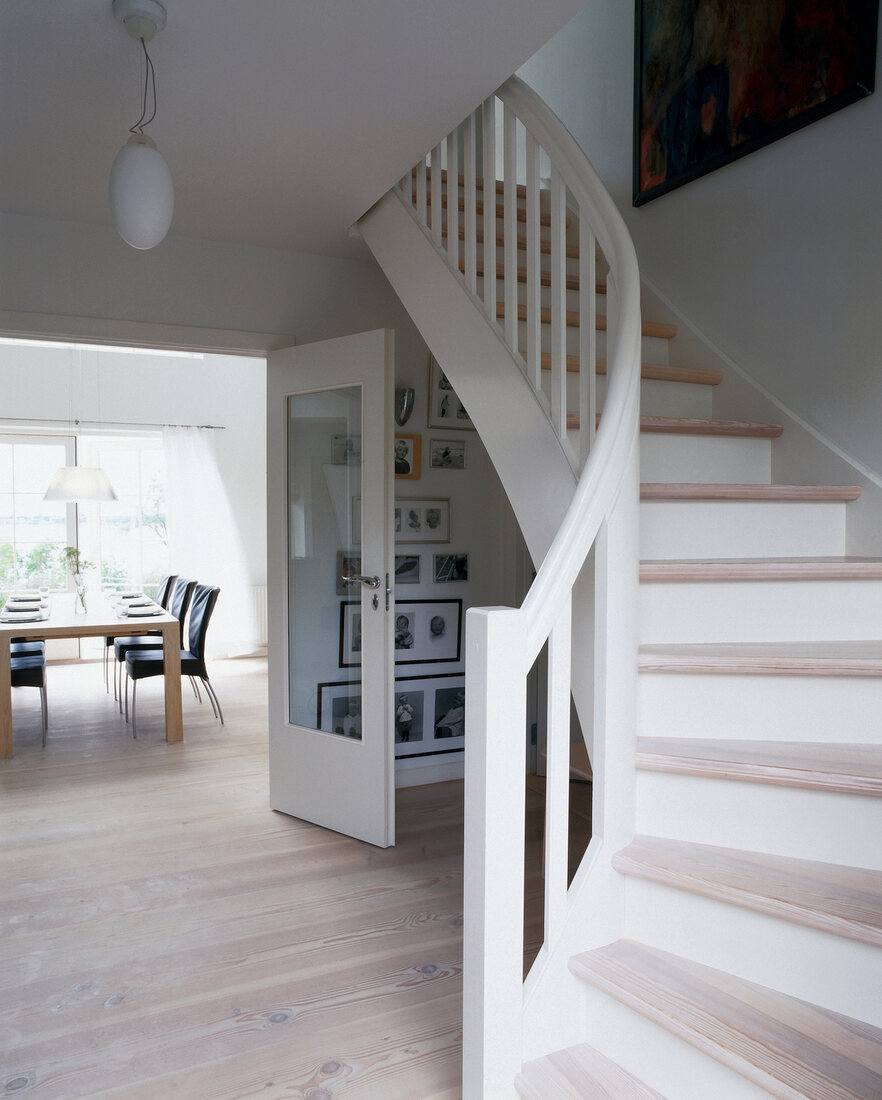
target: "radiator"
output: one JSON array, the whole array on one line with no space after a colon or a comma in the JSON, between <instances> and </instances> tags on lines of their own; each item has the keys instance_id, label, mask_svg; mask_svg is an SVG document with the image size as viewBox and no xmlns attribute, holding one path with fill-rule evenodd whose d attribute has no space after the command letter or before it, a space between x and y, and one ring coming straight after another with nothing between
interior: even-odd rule
<instances>
[{"instance_id":1,"label":"radiator","mask_svg":"<svg viewBox=\"0 0 882 1100\"><path fill-rule=\"evenodd\" d=\"M251 586L254 623L258 644L265 647L267 643L267 584Z\"/></svg>"}]
</instances>

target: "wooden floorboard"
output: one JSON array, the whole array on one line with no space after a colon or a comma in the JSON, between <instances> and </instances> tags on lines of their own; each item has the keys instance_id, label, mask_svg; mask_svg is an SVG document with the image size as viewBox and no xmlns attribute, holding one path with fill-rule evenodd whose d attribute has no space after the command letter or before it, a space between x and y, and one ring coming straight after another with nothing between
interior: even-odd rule
<instances>
[{"instance_id":1,"label":"wooden floorboard","mask_svg":"<svg viewBox=\"0 0 882 1100\"><path fill-rule=\"evenodd\" d=\"M271 811L267 798L265 663L251 661L215 662L211 669L228 722L224 728L185 691L185 741L169 747L161 734L161 692L139 698L139 740L133 741L103 689L99 665L52 666L49 671L50 732L47 750L40 749L38 694L14 692L14 758L0 765L0 1092L43 1097L181 1097L215 1100L252 1097L451 1098L460 1096L462 883L462 786L456 783L398 791L397 846L384 851Z\"/></svg>"}]
</instances>

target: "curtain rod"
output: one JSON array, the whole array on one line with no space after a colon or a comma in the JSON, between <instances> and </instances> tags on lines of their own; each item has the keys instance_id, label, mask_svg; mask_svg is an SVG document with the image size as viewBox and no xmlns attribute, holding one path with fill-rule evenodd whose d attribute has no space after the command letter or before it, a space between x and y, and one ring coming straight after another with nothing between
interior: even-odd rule
<instances>
[{"instance_id":1,"label":"curtain rod","mask_svg":"<svg viewBox=\"0 0 882 1100\"><path fill-rule=\"evenodd\" d=\"M226 430L226 426L207 424L155 423L122 422L106 421L83 421L78 419L42 418L0 417L0 425L15 424L37 428L50 425L64 425L74 432L83 427L98 430L116 431L126 429L130 429L138 431L148 431L166 427L173 428L192 428L216 430Z\"/></svg>"}]
</instances>

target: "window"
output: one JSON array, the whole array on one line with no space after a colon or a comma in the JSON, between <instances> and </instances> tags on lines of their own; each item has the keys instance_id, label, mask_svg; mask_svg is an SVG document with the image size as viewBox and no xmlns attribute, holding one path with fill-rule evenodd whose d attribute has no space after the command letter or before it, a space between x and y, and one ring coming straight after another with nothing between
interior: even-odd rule
<instances>
[{"instance_id":1,"label":"window","mask_svg":"<svg viewBox=\"0 0 882 1100\"><path fill-rule=\"evenodd\" d=\"M0 593L3 597L15 588L46 585L59 590L67 586L66 569L60 554L64 547L75 543L75 512L73 507L53 502L43 502L43 496L57 467L74 464L75 446L73 437L10 435L0 435Z\"/></svg>"}]
</instances>

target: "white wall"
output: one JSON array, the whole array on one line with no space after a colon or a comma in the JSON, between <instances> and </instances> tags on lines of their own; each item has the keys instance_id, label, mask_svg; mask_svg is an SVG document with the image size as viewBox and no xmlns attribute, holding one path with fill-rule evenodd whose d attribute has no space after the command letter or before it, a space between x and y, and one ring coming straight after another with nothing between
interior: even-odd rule
<instances>
[{"instance_id":1,"label":"white wall","mask_svg":"<svg viewBox=\"0 0 882 1100\"><path fill-rule=\"evenodd\" d=\"M877 474L882 474L882 435L877 428L882 399L882 352L875 318L882 295L882 211L879 182L882 177L882 95L877 94L635 210L631 204L633 65L633 5L616 0L594 0L541 50L518 73L555 109L584 149L628 221L643 273L703 335L799 416Z\"/></svg>"}]
</instances>

